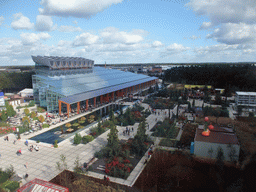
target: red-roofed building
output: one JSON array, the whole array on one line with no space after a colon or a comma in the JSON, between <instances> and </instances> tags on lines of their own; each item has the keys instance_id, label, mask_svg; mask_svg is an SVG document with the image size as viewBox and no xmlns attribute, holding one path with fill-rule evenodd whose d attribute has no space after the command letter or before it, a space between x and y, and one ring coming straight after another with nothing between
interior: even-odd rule
<instances>
[{"instance_id":1,"label":"red-roofed building","mask_svg":"<svg viewBox=\"0 0 256 192\"><path fill-rule=\"evenodd\" d=\"M17 192L69 192L69 189L65 187L58 185L42 180L35 178L35 179L27 183L17 190Z\"/></svg>"},{"instance_id":2,"label":"red-roofed building","mask_svg":"<svg viewBox=\"0 0 256 192\"><path fill-rule=\"evenodd\" d=\"M223 127L214 126L214 130L210 130L210 135L208 136L203 136L202 133L205 130L199 127L196 131L194 142L194 155L202 157L215 158L217 157L217 154L220 147L223 151L225 160L227 161L231 161L230 156L233 152L233 157L232 155L233 160L238 160L240 151L240 145L236 135L233 131L233 130L229 128Z\"/></svg>"}]
</instances>

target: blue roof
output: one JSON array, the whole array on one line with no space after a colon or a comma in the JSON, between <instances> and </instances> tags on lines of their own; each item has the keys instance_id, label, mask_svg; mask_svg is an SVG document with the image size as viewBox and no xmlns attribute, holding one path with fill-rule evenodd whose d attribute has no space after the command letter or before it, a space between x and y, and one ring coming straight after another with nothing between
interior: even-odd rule
<instances>
[{"instance_id":1,"label":"blue roof","mask_svg":"<svg viewBox=\"0 0 256 192\"><path fill-rule=\"evenodd\" d=\"M4 93L2 92L0 92L0 96L4 96Z\"/></svg>"},{"instance_id":2,"label":"blue roof","mask_svg":"<svg viewBox=\"0 0 256 192\"><path fill-rule=\"evenodd\" d=\"M61 95L66 96L60 99L60 100L70 104L85 100L102 95L126 88L143 83L153 80L158 79L155 77L150 77L142 74L138 74L111 69L106 69L102 67L94 67L93 72L91 73L71 75L50 77L49 76L37 75L39 77L48 85L49 85L48 89Z\"/></svg>"}]
</instances>

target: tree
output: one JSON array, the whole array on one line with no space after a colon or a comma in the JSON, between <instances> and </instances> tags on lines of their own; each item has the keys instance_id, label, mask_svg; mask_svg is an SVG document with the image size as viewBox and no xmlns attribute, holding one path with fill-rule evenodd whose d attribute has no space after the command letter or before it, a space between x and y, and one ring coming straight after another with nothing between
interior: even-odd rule
<instances>
[{"instance_id":1,"label":"tree","mask_svg":"<svg viewBox=\"0 0 256 192\"><path fill-rule=\"evenodd\" d=\"M111 147L112 152L110 153L114 156L118 156L120 147L119 145L118 130L116 129L116 125L112 122L111 121L110 128L110 133L108 135L108 143L107 145L110 149Z\"/></svg>"},{"instance_id":2,"label":"tree","mask_svg":"<svg viewBox=\"0 0 256 192\"><path fill-rule=\"evenodd\" d=\"M237 108L237 109L238 114L239 118L242 113L243 107L240 105L238 105Z\"/></svg>"},{"instance_id":3,"label":"tree","mask_svg":"<svg viewBox=\"0 0 256 192\"><path fill-rule=\"evenodd\" d=\"M221 96L219 92L218 91L215 97L215 104L220 105L222 104Z\"/></svg>"},{"instance_id":4,"label":"tree","mask_svg":"<svg viewBox=\"0 0 256 192\"><path fill-rule=\"evenodd\" d=\"M213 114L216 118L216 123L217 125L217 121L221 114L221 112L220 108L216 108L218 109L213 110Z\"/></svg>"},{"instance_id":5,"label":"tree","mask_svg":"<svg viewBox=\"0 0 256 192\"><path fill-rule=\"evenodd\" d=\"M192 103L188 102L188 110L190 113L191 109L191 104Z\"/></svg>"},{"instance_id":6,"label":"tree","mask_svg":"<svg viewBox=\"0 0 256 192\"><path fill-rule=\"evenodd\" d=\"M43 116L41 114L38 118L41 123L43 123L45 120Z\"/></svg>"},{"instance_id":7,"label":"tree","mask_svg":"<svg viewBox=\"0 0 256 192\"><path fill-rule=\"evenodd\" d=\"M142 120L142 121L139 125L137 132L137 134L136 134L132 143L131 148L132 152L136 154L136 155L143 156L147 149L147 147L144 142L147 142L148 140L148 138L146 134L146 121L144 116Z\"/></svg>"},{"instance_id":8,"label":"tree","mask_svg":"<svg viewBox=\"0 0 256 192\"><path fill-rule=\"evenodd\" d=\"M228 144L229 152L228 156L229 156L231 162L234 162L237 158L236 151L235 147L230 144Z\"/></svg>"},{"instance_id":9,"label":"tree","mask_svg":"<svg viewBox=\"0 0 256 192\"><path fill-rule=\"evenodd\" d=\"M23 122L23 126L22 126L25 131L29 131L29 121L28 120L24 120Z\"/></svg>"},{"instance_id":10,"label":"tree","mask_svg":"<svg viewBox=\"0 0 256 192\"><path fill-rule=\"evenodd\" d=\"M76 133L74 139L74 144L76 144L76 145L81 143L82 139L82 136L78 133Z\"/></svg>"},{"instance_id":11,"label":"tree","mask_svg":"<svg viewBox=\"0 0 256 192\"><path fill-rule=\"evenodd\" d=\"M31 118L35 118L36 117L36 113L34 112L35 111L31 112Z\"/></svg>"},{"instance_id":12,"label":"tree","mask_svg":"<svg viewBox=\"0 0 256 192\"><path fill-rule=\"evenodd\" d=\"M195 99L193 99L192 106L193 107L195 107Z\"/></svg>"},{"instance_id":13,"label":"tree","mask_svg":"<svg viewBox=\"0 0 256 192\"><path fill-rule=\"evenodd\" d=\"M26 114L27 116L30 112L29 109L25 108L27 109L24 109L25 116Z\"/></svg>"},{"instance_id":14,"label":"tree","mask_svg":"<svg viewBox=\"0 0 256 192\"><path fill-rule=\"evenodd\" d=\"M7 116L11 117L15 115L16 115L16 114L15 110L14 110L12 105L10 105L6 106L6 108Z\"/></svg>"},{"instance_id":15,"label":"tree","mask_svg":"<svg viewBox=\"0 0 256 192\"><path fill-rule=\"evenodd\" d=\"M6 122L7 118L8 118L7 113L5 110L2 110L1 113L1 120L4 122Z\"/></svg>"},{"instance_id":16,"label":"tree","mask_svg":"<svg viewBox=\"0 0 256 192\"><path fill-rule=\"evenodd\" d=\"M82 165L80 162L79 156L77 156L75 161L74 164L75 165L74 169L73 169L75 173L79 174L83 172Z\"/></svg>"},{"instance_id":17,"label":"tree","mask_svg":"<svg viewBox=\"0 0 256 192\"><path fill-rule=\"evenodd\" d=\"M29 122L27 123L30 123L30 119L26 116L22 118L22 122L27 121Z\"/></svg>"}]
</instances>

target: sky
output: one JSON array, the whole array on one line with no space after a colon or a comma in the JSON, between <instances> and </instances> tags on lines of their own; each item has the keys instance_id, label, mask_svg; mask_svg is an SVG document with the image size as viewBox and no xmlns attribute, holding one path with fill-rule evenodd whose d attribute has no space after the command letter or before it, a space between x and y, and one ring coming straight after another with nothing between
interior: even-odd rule
<instances>
[{"instance_id":1,"label":"sky","mask_svg":"<svg viewBox=\"0 0 256 192\"><path fill-rule=\"evenodd\" d=\"M177 63L210 62L254 62L256 58L256 0L250 0L70 0L1 0L0 5L0 66L17 65L34 65L30 55L83 57L95 61L95 64L104 64L147 63Z\"/></svg>"}]
</instances>

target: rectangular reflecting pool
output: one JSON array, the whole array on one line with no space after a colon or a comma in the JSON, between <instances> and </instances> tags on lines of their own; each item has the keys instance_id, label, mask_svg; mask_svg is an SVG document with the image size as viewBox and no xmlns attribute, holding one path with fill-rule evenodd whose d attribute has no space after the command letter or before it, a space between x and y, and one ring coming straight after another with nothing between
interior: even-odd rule
<instances>
[{"instance_id":1,"label":"rectangular reflecting pool","mask_svg":"<svg viewBox=\"0 0 256 192\"><path fill-rule=\"evenodd\" d=\"M74 131L70 133L66 132L66 131L68 128L64 125L60 126L45 132L30 138L29 139L31 140L38 141L50 144L54 144L55 140L59 141L58 142L58 143L70 137L83 130L88 128L93 125L97 123L97 116L98 116L100 111L98 110L84 116L88 121L88 117L89 119L91 115L94 115L95 117L94 122L90 123L89 122L85 122L79 125L83 127L78 129L78 126L74 127L73 126L74 124L82 122L78 120L81 118L81 117L71 122L72 126L71 128L75 130ZM124 109L128 106L124 105L121 105L116 108L112 109L115 111L117 111L120 106L123 110ZM104 118L108 117L108 115L109 111L107 111L106 115ZM63 131L63 135L62 133Z\"/></svg>"}]
</instances>

